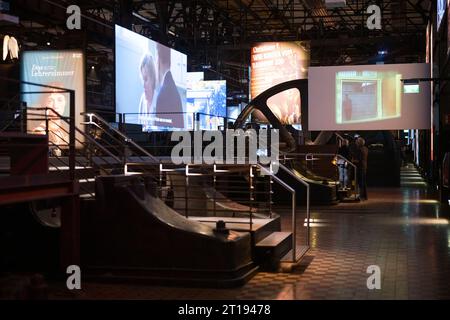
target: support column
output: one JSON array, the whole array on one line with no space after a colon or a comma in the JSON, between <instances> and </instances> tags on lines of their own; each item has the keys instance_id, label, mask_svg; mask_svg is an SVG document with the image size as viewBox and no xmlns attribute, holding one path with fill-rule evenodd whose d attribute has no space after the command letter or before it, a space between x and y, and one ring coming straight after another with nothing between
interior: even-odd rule
<instances>
[{"instance_id":1,"label":"support column","mask_svg":"<svg viewBox=\"0 0 450 320\"><path fill-rule=\"evenodd\" d=\"M61 218L60 250L60 269L64 272L69 265L80 265L80 205L79 194L64 198L62 203Z\"/></svg>"}]
</instances>

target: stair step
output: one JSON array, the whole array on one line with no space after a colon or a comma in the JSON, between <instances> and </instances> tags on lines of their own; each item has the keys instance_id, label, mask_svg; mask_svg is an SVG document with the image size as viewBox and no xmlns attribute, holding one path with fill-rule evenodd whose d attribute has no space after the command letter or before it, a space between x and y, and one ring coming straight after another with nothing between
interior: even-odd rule
<instances>
[{"instance_id":1,"label":"stair step","mask_svg":"<svg viewBox=\"0 0 450 320\"><path fill-rule=\"evenodd\" d=\"M295 263L299 261L306 253L309 249L309 246L297 246L296 250L296 254L295 261L292 261L293 255L292 249L287 252L283 257L281 260L281 262L288 262Z\"/></svg>"},{"instance_id":2,"label":"stair step","mask_svg":"<svg viewBox=\"0 0 450 320\"><path fill-rule=\"evenodd\" d=\"M274 232L256 244L256 247L263 248L272 248L278 246L283 242L291 239L292 237L292 233L290 232Z\"/></svg>"},{"instance_id":3,"label":"stair step","mask_svg":"<svg viewBox=\"0 0 450 320\"><path fill-rule=\"evenodd\" d=\"M277 231L272 233L268 236L260 241L255 245L255 252L256 260L263 268L272 269L276 269L278 266L281 260L292 248L292 238L293 236L291 232L283 232Z\"/></svg>"}]
</instances>

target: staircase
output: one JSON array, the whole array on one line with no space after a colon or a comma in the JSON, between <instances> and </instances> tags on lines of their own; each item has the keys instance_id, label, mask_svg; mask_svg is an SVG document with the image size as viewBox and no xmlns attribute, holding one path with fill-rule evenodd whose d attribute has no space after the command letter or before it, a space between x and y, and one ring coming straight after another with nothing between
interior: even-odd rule
<instances>
[{"instance_id":1,"label":"staircase","mask_svg":"<svg viewBox=\"0 0 450 320\"><path fill-rule=\"evenodd\" d=\"M417 169L413 164L408 164L405 166L401 167L400 173L401 181L401 186L404 187L423 188L427 188L427 183Z\"/></svg>"},{"instance_id":2,"label":"staircase","mask_svg":"<svg viewBox=\"0 0 450 320\"><path fill-rule=\"evenodd\" d=\"M128 136L96 114L90 113L83 114L86 120L82 124L83 128L78 128L68 119L48 108L44 108L42 121L53 122L64 137L59 136L59 142L49 140L49 175L66 176L78 182L83 214L95 215L96 187L96 180L98 176L137 175L151 179L158 188L157 195L167 204L171 203L175 206L180 203L186 203L185 208L174 208L188 219L215 228L220 220L225 222L225 228L239 233L248 233L251 239L252 259L262 267L272 270L279 268L281 263L296 264L308 248L309 236L299 251L296 244L296 230L281 230L281 217L272 211L272 184L276 183L289 192L295 201L295 191L266 169L258 165L227 165L219 169L215 165L190 168L184 165L174 166L168 161L154 157ZM197 203L198 192L190 192L196 188L202 193L202 199L207 205L203 210L204 215L199 215L189 206ZM292 205L292 225L296 226L296 208L293 200ZM208 184L201 183L197 185L191 183L200 176L208 180ZM135 138L144 139L133 125L127 129L134 129L132 133ZM182 192L174 197L169 191L176 187L181 188ZM236 177L240 181L240 185L230 181ZM76 134L69 134L71 126ZM182 181L181 185L176 186L175 181ZM6 166L7 161L3 159L2 167ZM230 179L229 184L223 179ZM174 179L175 176L182 179Z\"/></svg>"}]
</instances>

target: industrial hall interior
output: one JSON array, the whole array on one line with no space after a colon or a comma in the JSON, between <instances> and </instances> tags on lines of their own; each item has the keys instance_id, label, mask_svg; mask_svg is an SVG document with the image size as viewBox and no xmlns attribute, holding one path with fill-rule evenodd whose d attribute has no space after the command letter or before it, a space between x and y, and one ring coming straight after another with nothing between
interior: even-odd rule
<instances>
[{"instance_id":1,"label":"industrial hall interior","mask_svg":"<svg viewBox=\"0 0 450 320\"><path fill-rule=\"evenodd\" d=\"M450 300L450 1L444 0L57 0L0 0L0 180L0 300L329 300Z\"/></svg>"}]
</instances>

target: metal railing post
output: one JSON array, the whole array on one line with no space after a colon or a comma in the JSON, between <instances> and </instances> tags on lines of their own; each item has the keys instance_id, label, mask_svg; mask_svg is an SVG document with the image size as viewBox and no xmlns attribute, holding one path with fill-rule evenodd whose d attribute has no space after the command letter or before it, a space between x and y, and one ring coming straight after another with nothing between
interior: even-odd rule
<instances>
[{"instance_id":1,"label":"metal railing post","mask_svg":"<svg viewBox=\"0 0 450 320\"><path fill-rule=\"evenodd\" d=\"M295 262L296 260L296 238L297 230L296 225L297 227L296 212L296 196L295 189L292 193L292 228L293 232L292 243L292 261Z\"/></svg>"},{"instance_id":2,"label":"metal railing post","mask_svg":"<svg viewBox=\"0 0 450 320\"><path fill-rule=\"evenodd\" d=\"M200 122L200 113L196 113L196 122L197 126L196 130L193 131L199 130L201 129Z\"/></svg>"},{"instance_id":3,"label":"metal railing post","mask_svg":"<svg viewBox=\"0 0 450 320\"><path fill-rule=\"evenodd\" d=\"M250 197L249 195L250 201L250 216L249 214L250 220L250 230L252 230L253 226L253 207L254 195L253 188L254 190L253 181L253 176L254 178L253 172L253 168L251 164L249 167L249 185Z\"/></svg>"},{"instance_id":4,"label":"metal railing post","mask_svg":"<svg viewBox=\"0 0 450 320\"><path fill-rule=\"evenodd\" d=\"M27 133L27 104L26 102L22 102L21 105L21 111L20 109L21 115L21 132L23 133Z\"/></svg>"},{"instance_id":5,"label":"metal railing post","mask_svg":"<svg viewBox=\"0 0 450 320\"><path fill-rule=\"evenodd\" d=\"M189 218L188 207L188 196L189 178L189 166L190 165L186 164L185 171L185 217L188 218Z\"/></svg>"},{"instance_id":6,"label":"metal railing post","mask_svg":"<svg viewBox=\"0 0 450 320\"><path fill-rule=\"evenodd\" d=\"M273 190L272 187L273 181L272 176L269 176L269 217L272 218L272 194Z\"/></svg>"},{"instance_id":7,"label":"metal railing post","mask_svg":"<svg viewBox=\"0 0 450 320\"><path fill-rule=\"evenodd\" d=\"M307 214L307 246L310 246L310 187L311 186L307 185L307 208L306 206Z\"/></svg>"},{"instance_id":8,"label":"metal railing post","mask_svg":"<svg viewBox=\"0 0 450 320\"><path fill-rule=\"evenodd\" d=\"M158 193L159 198L161 198L161 200L163 196L162 189L162 166L163 166L161 162L159 165L159 186L158 190L159 188L157 195Z\"/></svg>"},{"instance_id":9,"label":"metal railing post","mask_svg":"<svg viewBox=\"0 0 450 320\"><path fill-rule=\"evenodd\" d=\"M44 112L45 112L45 134L48 138L49 136L49 126L48 113L48 109L46 108Z\"/></svg>"},{"instance_id":10,"label":"metal railing post","mask_svg":"<svg viewBox=\"0 0 450 320\"><path fill-rule=\"evenodd\" d=\"M76 140L75 123L76 119L75 108L75 93L74 89L69 91L70 99L70 117L69 140L69 164L70 176L70 180L74 180L75 178L75 153L76 145L75 147Z\"/></svg>"},{"instance_id":11,"label":"metal railing post","mask_svg":"<svg viewBox=\"0 0 450 320\"><path fill-rule=\"evenodd\" d=\"M118 113L119 119L119 131L125 132L125 128L123 120L123 115L122 113Z\"/></svg>"},{"instance_id":12,"label":"metal railing post","mask_svg":"<svg viewBox=\"0 0 450 320\"><path fill-rule=\"evenodd\" d=\"M216 172L215 168L216 164L214 164L213 183L214 192L213 193L213 212L215 217L217 216L216 207L216 191L217 193L216 186Z\"/></svg>"}]
</instances>

